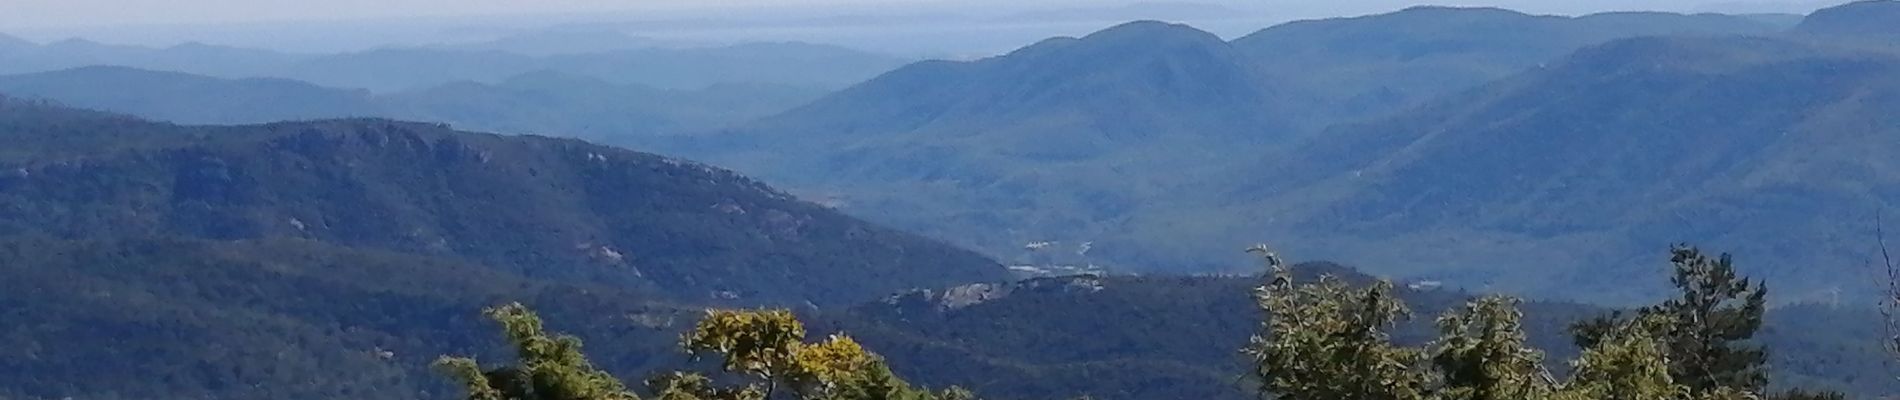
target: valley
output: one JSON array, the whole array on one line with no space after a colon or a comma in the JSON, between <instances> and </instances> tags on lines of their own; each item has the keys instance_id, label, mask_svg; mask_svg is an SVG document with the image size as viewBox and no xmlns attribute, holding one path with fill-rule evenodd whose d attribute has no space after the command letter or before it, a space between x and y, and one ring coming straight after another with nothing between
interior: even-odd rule
<instances>
[{"instance_id":1,"label":"valley","mask_svg":"<svg viewBox=\"0 0 1900 400\"><path fill-rule=\"evenodd\" d=\"M481 381L444 379L441 355L524 362L479 376L550 368L607 373L588 385L669 399L957 399L952 386L992 399L1244 399L1296 394L1298 378L1421 374L1422 399L1514 399L1460 396L1459 343L1510 347L1510 361L1483 360L1543 399L1597 399L1593 379L1649 368L1670 400L1757 398L1788 400L1888 397L1900 391L1890 354L1895 288L1886 228L1900 185L1900 1L1869 0L1818 9L1807 15L1618 11L1560 17L1485 7L1418 6L1370 15L1297 20L1226 38L1184 22L1132 20L983 57L924 59L804 42L679 43L605 30L551 30L455 44L405 45L323 54L194 43L157 47L0 37L0 395L0 399L239 398L480 399ZM802 333L779 344L804 375L776 375L777 361L732 366L745 347L692 348L703 329L783 329L766 325L722 326L712 310L784 310ZM1687 328L1652 326L1694 324L1705 352L1736 351L1738 377L1696 378L1679 371ZM1401 372L1303 373L1381 357L1410 361ZM561 353L552 364L532 364L543 318ZM1686 260L1679 243L1721 254L1715 267ZM1360 353L1284 358L1275 355L1340 345ZM533 333L508 323L512 302L535 318ZM675 367L719 372L645 381ZM1609 314L1605 336L1586 337L1589 321ZM496 346L486 308L516 351ZM706 378L692 396L658 389ZM757 396L713 388L763 381ZM1724 291L1702 279L1733 279L1753 288ZM739 323L770 324L773 314L736 313ZM623 399L605 395L560 397L545 393L501 398ZM1601 362L1650 363L1605 373ZM575 384L530 373L522 382ZM842 366L856 350L875 362ZM1644 391L1650 380L1606 385ZM1292 332L1274 323L1311 317ZM832 359L796 361L801 350Z\"/></svg>"}]
</instances>

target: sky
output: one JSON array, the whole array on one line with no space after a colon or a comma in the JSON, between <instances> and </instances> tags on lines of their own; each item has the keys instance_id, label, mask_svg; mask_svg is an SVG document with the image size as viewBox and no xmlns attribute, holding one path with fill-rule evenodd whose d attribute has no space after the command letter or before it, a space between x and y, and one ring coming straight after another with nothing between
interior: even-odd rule
<instances>
[{"instance_id":1,"label":"sky","mask_svg":"<svg viewBox=\"0 0 1900 400\"><path fill-rule=\"evenodd\" d=\"M0 0L0 32L44 42L76 37L111 43L157 46L193 42L317 52L456 41L512 31L581 24L609 25L632 34L691 42L735 42L769 40L796 40L832 43L880 51L933 54L994 52L1045 36L1083 34L1118 20L1155 19L1183 22L1229 37L1290 20L1379 13L1421 4L1500 7L1541 14L1580 14L1605 11L1744 12L1805 12L1843 0L1146 0L963 0Z\"/></svg>"},{"instance_id":2,"label":"sky","mask_svg":"<svg viewBox=\"0 0 1900 400\"><path fill-rule=\"evenodd\" d=\"M1098 5L1116 3L1112 1L1053 1L1009 2L982 0L944 1L900 0L425 0L0 0L0 26L41 28L133 24L219 23L249 21L321 20L433 16L459 16L538 13L578 13L622 11L741 8L758 7L833 8L847 9L873 5L898 9L912 7L936 9L961 8L979 11L1016 7ZM1491 1L1439 1L1444 4L1492 5L1566 13L1590 10L1654 9L1679 11L1737 6L1775 9L1782 5L1815 2L1794 0L1495 0ZM1201 2L1248 8L1281 8L1326 11L1344 15L1374 9L1400 7L1418 2L1374 0L1278 0L1216 1Z\"/></svg>"}]
</instances>

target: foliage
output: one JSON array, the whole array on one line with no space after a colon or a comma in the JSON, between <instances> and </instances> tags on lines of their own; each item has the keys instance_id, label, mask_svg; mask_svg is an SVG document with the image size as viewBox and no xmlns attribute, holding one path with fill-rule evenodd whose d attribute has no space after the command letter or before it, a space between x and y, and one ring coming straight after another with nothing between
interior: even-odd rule
<instances>
[{"instance_id":1,"label":"foliage","mask_svg":"<svg viewBox=\"0 0 1900 400\"><path fill-rule=\"evenodd\" d=\"M1761 350L1732 343L1750 338L1759 326L1765 292L1736 276L1728 256L1712 259L1685 245L1671 249L1676 281L1685 297L1649 308L1628 319L1599 319L1579 339L1586 349L1573 363L1569 381L1560 383L1540 366L1541 354L1527 346L1516 301L1496 296L1479 299L1439 319L1440 339L1424 350L1392 345L1381 330L1404 309L1403 303L1383 294L1390 285L1379 281L1356 291L1323 276L1317 283L1294 285L1276 255L1259 246L1253 250L1268 259L1272 280L1259 289L1260 307L1270 313L1269 320L1245 352L1255 356L1262 396L1289 399L1487 399L1701 400L1761 398L1767 383L1758 361L1751 363L1732 360L1760 360ZM1774 398L1838 398L1841 394L1791 391ZM1405 355L1432 351L1430 368L1409 368L1416 363Z\"/></svg>"},{"instance_id":2,"label":"foliage","mask_svg":"<svg viewBox=\"0 0 1900 400\"><path fill-rule=\"evenodd\" d=\"M1672 282L1679 291L1679 297L1637 311L1636 320L1656 320L1654 335L1664 342L1668 350L1669 372L1673 379L1698 394L1722 388L1732 388L1761 393L1767 386L1765 367L1767 355L1763 348L1749 342L1761 327L1766 306L1766 290L1761 284L1739 277L1728 253L1712 258L1693 247L1679 245L1671 248ZM1576 328L1578 345L1585 347L1595 346L1616 324L1615 315L1581 323Z\"/></svg>"},{"instance_id":3,"label":"foliage","mask_svg":"<svg viewBox=\"0 0 1900 400\"><path fill-rule=\"evenodd\" d=\"M484 314L502 325L506 337L512 343L519 358L518 365L483 370L475 359L463 357L444 357L435 362L437 367L462 382L470 400L639 400L637 396L611 375L594 367L581 352L581 341L576 337L565 335L550 336L544 331L541 319L519 303L487 309Z\"/></svg>"},{"instance_id":4,"label":"foliage","mask_svg":"<svg viewBox=\"0 0 1900 400\"><path fill-rule=\"evenodd\" d=\"M1577 361L1571 382L1566 384L1558 398L1620 400L1663 400L1680 399L1688 390L1673 380L1668 368L1668 355L1661 341L1651 333L1669 323L1661 317L1645 317L1624 323L1608 331L1589 347Z\"/></svg>"},{"instance_id":5,"label":"foliage","mask_svg":"<svg viewBox=\"0 0 1900 400\"><path fill-rule=\"evenodd\" d=\"M1439 318L1440 339L1430 347L1435 353L1432 357L1433 364L1441 373L1444 387L1441 396L1447 400L1502 400L1547 398L1553 392L1554 378L1544 369L1542 352L1535 350L1528 345L1517 300L1498 296L1488 296L1469 303L1461 312L1448 313Z\"/></svg>"},{"instance_id":6,"label":"foliage","mask_svg":"<svg viewBox=\"0 0 1900 400\"><path fill-rule=\"evenodd\" d=\"M675 372L658 375L646 381L647 388L660 400L761 400L783 398L802 400L973 400L970 392L955 388L938 393L917 389L893 375L880 358L846 336L834 335L818 343L804 343L805 330L795 316L784 310L739 311L735 310L712 310L682 339L681 347L694 354L710 353L723 356L724 371L754 377L756 381L727 389L708 376L691 372ZM520 359L517 364L483 371L473 359L446 357L436 363L446 373L464 383L470 400L603 400L640 398L614 377L593 367L580 352L580 339L567 335L547 336L538 317L518 303L488 310L487 314L502 324Z\"/></svg>"},{"instance_id":7,"label":"foliage","mask_svg":"<svg viewBox=\"0 0 1900 400\"><path fill-rule=\"evenodd\" d=\"M1330 399L1409 400L1425 399L1428 376L1419 368L1424 358L1422 351L1393 345L1385 329L1410 312L1393 294L1390 282L1378 282L1362 290L1356 290L1330 276L1323 277L1315 284L1295 285L1292 275L1276 256L1261 248L1271 270L1272 282L1258 289L1255 296L1260 308L1270 316L1245 350L1259 366L1252 376L1261 382L1261 392L1282 399Z\"/></svg>"}]
</instances>

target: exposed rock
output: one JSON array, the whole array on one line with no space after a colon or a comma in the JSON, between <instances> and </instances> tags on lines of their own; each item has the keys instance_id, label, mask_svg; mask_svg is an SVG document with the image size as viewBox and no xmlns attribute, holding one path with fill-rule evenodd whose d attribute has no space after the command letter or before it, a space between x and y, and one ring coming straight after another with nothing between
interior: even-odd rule
<instances>
[{"instance_id":1,"label":"exposed rock","mask_svg":"<svg viewBox=\"0 0 1900 400\"><path fill-rule=\"evenodd\" d=\"M953 311L1005 298L1018 293L1094 293L1105 289L1103 281L1099 275L1074 275L1059 277L1037 278L1010 283L977 283L947 288L940 292L927 289L919 289L894 295L886 299L885 303L903 309L925 307L938 311Z\"/></svg>"}]
</instances>

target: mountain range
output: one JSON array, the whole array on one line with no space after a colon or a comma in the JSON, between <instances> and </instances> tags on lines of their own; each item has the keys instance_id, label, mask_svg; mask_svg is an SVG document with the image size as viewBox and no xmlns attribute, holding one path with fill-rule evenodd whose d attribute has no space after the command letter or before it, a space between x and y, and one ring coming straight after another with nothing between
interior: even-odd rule
<instances>
[{"instance_id":1,"label":"mountain range","mask_svg":"<svg viewBox=\"0 0 1900 400\"><path fill-rule=\"evenodd\" d=\"M300 80L323 86L384 92L418 89L461 81L492 83L514 76L541 71L554 71L628 85L640 85L668 89L691 90L721 84L766 84L825 89L852 84L910 61L902 58L824 45L792 42L739 44L719 47L660 48L639 46L635 41L624 47L600 47L594 52L515 53L506 48L392 47L337 54L301 54L193 43L157 48L105 44L77 38L39 45L15 39L0 45L0 73L13 74L44 72L103 65L188 73L223 78L280 78Z\"/></svg>"},{"instance_id":2,"label":"mountain range","mask_svg":"<svg viewBox=\"0 0 1900 400\"><path fill-rule=\"evenodd\" d=\"M1430 259L1474 270L1457 278L1553 284L1529 289L1613 293L1625 278L1646 273L1631 270L1632 257L1663 243L1692 241L1732 249L1756 264L1749 270L1779 284L1788 293L1863 293L1872 289L1840 277L1861 275L1876 243L1876 217L1900 202L1892 158L1900 125L1887 111L1900 106L1900 57L1787 40L1762 38L1645 38L1619 41L1586 49L1556 64L1375 122L1341 127L1287 156L1235 174L1274 177L1232 194L1231 211L1253 210L1253 221L1279 217L1278 226L1290 232L1328 232L1339 236L1303 235L1314 247L1360 242L1337 253L1395 262L1449 246L1458 238L1485 238L1457 247L1467 258ZM1534 253L1560 260L1515 266Z\"/></svg>"},{"instance_id":3,"label":"mountain range","mask_svg":"<svg viewBox=\"0 0 1900 400\"><path fill-rule=\"evenodd\" d=\"M1398 341L1416 344L1432 335L1430 317L1468 300L1474 290L1523 293L1530 343L1568 360L1575 352L1564 329L1571 321L1650 301L1668 271L1654 258L1670 242L1690 241L1734 253L1747 276L1765 279L1776 302L1757 341L1772 346L1770 370L1779 385L1845 390L1863 397L1896 392L1877 311L1857 306L1877 236L1873 222L1900 198L1900 60L1875 22L1900 3L1866 1L1815 13L1790 31L1756 16L1609 14L1554 18L1491 9L1414 8L1392 14L1285 24L1231 42L1183 25L1134 21L1078 38L1055 38L983 61L921 61L822 97L786 85L728 82L693 89L640 84L574 69L467 78L569 55L429 47L320 58L338 63L328 79L364 79L350 90L282 78L235 78L101 66L0 77L0 398L373 398L453 397L426 364L442 353L507 357L494 350L477 310L510 301L529 303L547 317L550 329L575 332L608 371L634 382L655 369L694 362L676 350L678 334L708 307L790 307L818 333L847 332L922 384L976 388L990 398L1248 398L1238 352L1262 317L1248 299L1258 274L1240 265L1242 245L1266 241L1306 259L1347 259L1301 264L1300 279L1329 273L1357 283L1397 277L1417 315L1397 328ZM127 49L80 42L45 45L0 39L0 60L57 47L68 60L219 54L235 68L263 58L239 49L181 45L184 50ZM647 146L737 169L558 137L469 132L386 117L455 122L505 134L637 131ZM1037 267L1101 264L1148 275L1077 275L1016 280L999 261ZM415 55L446 66L438 77L418 72L347 78Z\"/></svg>"},{"instance_id":4,"label":"mountain range","mask_svg":"<svg viewBox=\"0 0 1900 400\"><path fill-rule=\"evenodd\" d=\"M949 283L1004 276L1001 268L979 255L867 223L803 202L748 178L696 163L566 139L457 133L440 125L367 119L223 127L185 127L106 116L90 116L32 103L8 101L0 111L9 121L4 135L14 153L0 171L0 235L41 235L70 239L156 236L232 240L299 238L341 245L455 258L530 276L643 287L697 300L745 299L749 302L834 304L929 283ZM112 138L133 135L164 138L122 144ZM74 141L98 145L86 152L74 150Z\"/></svg>"},{"instance_id":5,"label":"mountain range","mask_svg":"<svg viewBox=\"0 0 1900 400\"><path fill-rule=\"evenodd\" d=\"M632 146L659 136L699 133L788 109L822 95L822 91L790 86L766 84L721 84L694 90L670 90L612 83L590 77L546 71L527 73L492 83L465 81L391 93L332 88L281 78L230 79L111 66L97 66L38 73L0 76L0 92L18 97L52 100L72 106L116 112L181 124L254 124L288 120L363 117L381 117L451 123L460 128L485 131L558 135Z\"/></svg>"},{"instance_id":6,"label":"mountain range","mask_svg":"<svg viewBox=\"0 0 1900 400\"><path fill-rule=\"evenodd\" d=\"M1331 141L1329 127L1389 118L1565 58L1570 53L1611 40L1652 35L1723 36L1776 34L1777 25L1744 16L1620 13L1573 17L1537 16L1497 9L1422 7L1374 16L1296 22L1273 27L1228 42L1186 26L1149 22L1129 23L1079 38L1054 38L999 57L969 62L927 62L910 65L800 107L716 135L696 136L654 148L746 171L825 199L849 212L980 249L1014 263L1047 258L1024 249L1025 243L1058 242L1093 251L1055 257L1065 264L1103 264L1143 271L1202 271L1225 268L1235 259L1219 251L1270 233L1303 236L1321 232L1272 230L1279 218L1240 204L1274 209L1287 200L1250 196L1235 189L1284 178L1256 173L1260 159L1299 159L1301 145ZM1232 227L1214 235L1186 235L1213 226Z\"/></svg>"},{"instance_id":7,"label":"mountain range","mask_svg":"<svg viewBox=\"0 0 1900 400\"><path fill-rule=\"evenodd\" d=\"M1815 237L1871 238L1864 216L1888 204L1879 180L1840 181L1884 168L1861 142L1878 138L1880 95L1842 92L1885 85L1887 48L1818 38L1873 29L1863 20L1893 2L1866 2L1818 12L1792 29L1752 16L1614 13L1572 17L1536 16L1500 9L1419 7L1386 14L1282 24L1229 41L1178 23L1133 22L1077 38L1053 38L998 57L972 61L928 61L905 66L829 95L780 85L720 85L690 92L625 85L584 73L532 72L489 83L466 81L392 93L334 89L274 79L241 80L97 67L0 78L0 91L184 123L257 123L286 119L365 116L448 122L465 129L572 136L676 154L754 174L830 207L984 252L1012 264L1101 265L1131 271L1203 271L1232 269L1228 249L1253 240L1288 241L1324 257L1383 267L1375 272L1528 292L1552 275L1607 284L1632 273L1594 265L1624 265L1662 243L1693 240L1722 245L1777 242L1773 254L1754 253L1762 271L1809 295L1857 290L1798 273L1793 261L1824 263L1823 270L1844 274L1866 256L1865 240L1812 241ZM1799 188L1779 215L1754 216L1774 205L1670 196L1695 176L1699 184L1764 188L1735 180L1778 173ZM1861 198L1793 235L1773 233L1826 199ZM1722 165L1682 164L1651 143L1687 147L1714 144ZM1843 169L1770 166L1811 161L1769 159L1772 152L1813 151L1847 164ZM1523 268L1511 262L1540 252L1593 262ZM1649 288L1544 292L1628 301ZM1799 131L1817 139L1798 150L1781 148L1766 135ZM1700 167L1706 174L1644 180L1641 172ZM428 49L455 54L438 62L476 66L468 50ZM1663 204L1726 204L1719 209L1674 208ZM1031 250L1024 245L1047 242L1061 250ZM1757 193L1735 192L1736 198L1767 199Z\"/></svg>"}]
</instances>

